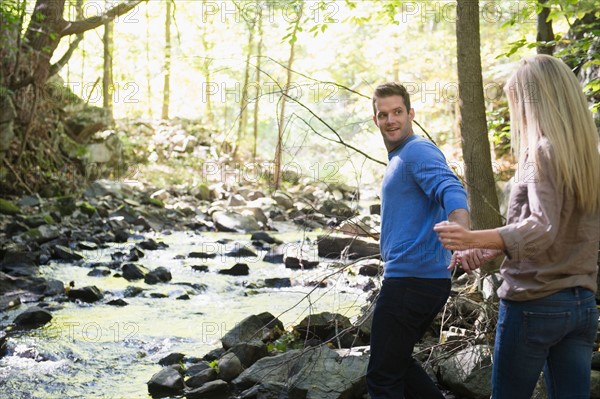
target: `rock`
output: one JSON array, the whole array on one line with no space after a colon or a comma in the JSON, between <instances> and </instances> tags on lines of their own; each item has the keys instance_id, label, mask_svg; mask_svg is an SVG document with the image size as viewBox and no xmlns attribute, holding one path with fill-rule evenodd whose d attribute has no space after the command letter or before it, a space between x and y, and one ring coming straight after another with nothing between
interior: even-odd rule
<instances>
[{"instance_id":1,"label":"rock","mask_svg":"<svg viewBox=\"0 0 600 399\"><path fill-rule=\"evenodd\" d=\"M67 195L66 196L58 197L56 199L56 205L61 215L64 216L71 215L77 208L75 196Z\"/></svg>"},{"instance_id":2,"label":"rock","mask_svg":"<svg viewBox=\"0 0 600 399\"><path fill-rule=\"evenodd\" d=\"M144 289L139 287L133 286L129 286L125 289L124 293L124 297L128 298L137 296L144 291Z\"/></svg>"},{"instance_id":3,"label":"rock","mask_svg":"<svg viewBox=\"0 0 600 399\"><path fill-rule=\"evenodd\" d=\"M144 250L157 250L159 247L158 243L152 239L148 239L137 244L138 246Z\"/></svg>"},{"instance_id":4,"label":"rock","mask_svg":"<svg viewBox=\"0 0 600 399\"><path fill-rule=\"evenodd\" d=\"M497 290L503 282L503 279L499 273L493 273L485 276L482 282L482 288L481 292L483 296L484 301L494 302L498 302Z\"/></svg>"},{"instance_id":5,"label":"rock","mask_svg":"<svg viewBox=\"0 0 600 399\"><path fill-rule=\"evenodd\" d=\"M207 265L192 265L191 268L196 271L203 272L208 272L209 268Z\"/></svg>"},{"instance_id":6,"label":"rock","mask_svg":"<svg viewBox=\"0 0 600 399\"><path fill-rule=\"evenodd\" d=\"M236 243L233 249L225 254L225 256L231 257L258 258L258 256L256 252L249 248L238 243Z\"/></svg>"},{"instance_id":7,"label":"rock","mask_svg":"<svg viewBox=\"0 0 600 399\"><path fill-rule=\"evenodd\" d=\"M97 277L103 277L107 276L111 274L111 271L107 269L101 268L94 268L89 272L87 274L88 276Z\"/></svg>"},{"instance_id":8,"label":"rock","mask_svg":"<svg viewBox=\"0 0 600 399\"><path fill-rule=\"evenodd\" d=\"M358 262L353 266L359 268L358 274L365 276L374 277L378 275L382 274L383 270L382 260L372 259L366 259Z\"/></svg>"},{"instance_id":9,"label":"rock","mask_svg":"<svg viewBox=\"0 0 600 399\"><path fill-rule=\"evenodd\" d=\"M228 352L219 359L217 364L219 372L219 377L225 381L229 382L241 374L244 368L239 358L232 352Z\"/></svg>"},{"instance_id":10,"label":"rock","mask_svg":"<svg viewBox=\"0 0 600 399\"><path fill-rule=\"evenodd\" d=\"M218 255L215 253L195 252L192 252L188 254L189 259L190 258L192 258L205 259L214 258Z\"/></svg>"},{"instance_id":11,"label":"rock","mask_svg":"<svg viewBox=\"0 0 600 399\"><path fill-rule=\"evenodd\" d=\"M227 207L238 206L245 206L247 203L243 196L239 194L233 194L229 199L227 205Z\"/></svg>"},{"instance_id":12,"label":"rock","mask_svg":"<svg viewBox=\"0 0 600 399\"><path fill-rule=\"evenodd\" d=\"M322 312L322 313L306 316L299 324L294 327L294 331L299 334L301 340L317 339L323 342L327 341L343 330L351 328L352 324L348 318L342 315L328 312ZM341 342L343 347L349 347L348 345L344 345L344 342ZM342 339L344 336L340 337L340 341L347 341ZM350 340L349 344L351 347L352 341Z\"/></svg>"},{"instance_id":13,"label":"rock","mask_svg":"<svg viewBox=\"0 0 600 399\"><path fill-rule=\"evenodd\" d=\"M127 280L130 281L142 279L149 273L149 270L143 266L130 263L126 263L121 267L123 277Z\"/></svg>"},{"instance_id":14,"label":"rock","mask_svg":"<svg viewBox=\"0 0 600 399\"><path fill-rule=\"evenodd\" d=\"M153 396L158 396L160 397L180 394L184 388L183 379L176 369L169 367L165 367L151 377L151 378L147 383L149 393Z\"/></svg>"},{"instance_id":15,"label":"rock","mask_svg":"<svg viewBox=\"0 0 600 399\"><path fill-rule=\"evenodd\" d=\"M370 256L375 256L380 254L379 243L372 239L360 237L353 237L334 234L318 236L318 253L320 257L339 258L342 253L352 259L355 259Z\"/></svg>"},{"instance_id":16,"label":"rock","mask_svg":"<svg viewBox=\"0 0 600 399\"><path fill-rule=\"evenodd\" d=\"M347 205L344 201L338 200L327 199L317 208L318 212L319 212L327 216L334 216L344 218L350 218L356 215L357 211L354 210Z\"/></svg>"},{"instance_id":17,"label":"rock","mask_svg":"<svg viewBox=\"0 0 600 399\"><path fill-rule=\"evenodd\" d=\"M269 244L280 244L283 242L282 241L272 236L265 232L260 231L252 233L250 240L254 241L262 241Z\"/></svg>"},{"instance_id":18,"label":"rock","mask_svg":"<svg viewBox=\"0 0 600 399\"><path fill-rule=\"evenodd\" d=\"M228 349L239 343L257 341L262 342L266 339L276 339L284 329L283 324L270 313L266 312L257 315L252 315L244 319L236 325L222 337L222 342L223 348Z\"/></svg>"},{"instance_id":19,"label":"rock","mask_svg":"<svg viewBox=\"0 0 600 399\"><path fill-rule=\"evenodd\" d=\"M42 201L41 197L37 194L33 194L35 195L27 195L22 197L18 202L18 206L23 207L35 207L40 205Z\"/></svg>"},{"instance_id":20,"label":"rock","mask_svg":"<svg viewBox=\"0 0 600 399\"><path fill-rule=\"evenodd\" d=\"M377 204L371 204L369 207L369 213L372 215L381 215L381 204L379 203Z\"/></svg>"},{"instance_id":21,"label":"rock","mask_svg":"<svg viewBox=\"0 0 600 399\"><path fill-rule=\"evenodd\" d=\"M372 237L379 237L381 230L381 221L379 215L359 215L343 221L339 227L339 231L345 234Z\"/></svg>"},{"instance_id":22,"label":"rock","mask_svg":"<svg viewBox=\"0 0 600 399\"><path fill-rule=\"evenodd\" d=\"M235 386L240 389L246 389L256 384L261 383L282 384L286 383L291 370L294 366L294 362L298 359L302 352L298 350L289 350L279 355L266 357L256 361L253 365L242 372L237 378L232 381Z\"/></svg>"},{"instance_id":23,"label":"rock","mask_svg":"<svg viewBox=\"0 0 600 399\"><path fill-rule=\"evenodd\" d=\"M289 195L279 191L277 192L273 193L272 197L279 206L286 210L291 209L295 206L292 199Z\"/></svg>"},{"instance_id":24,"label":"rock","mask_svg":"<svg viewBox=\"0 0 600 399\"><path fill-rule=\"evenodd\" d=\"M144 276L144 281L148 284L156 284L162 282L167 282L171 280L172 276L169 270L164 267L160 266L150 272Z\"/></svg>"},{"instance_id":25,"label":"rock","mask_svg":"<svg viewBox=\"0 0 600 399\"><path fill-rule=\"evenodd\" d=\"M220 380L216 380L207 383L200 387L185 393L185 397L188 399L196 399L219 398L227 398L226 394L229 392L229 387L226 381Z\"/></svg>"},{"instance_id":26,"label":"rock","mask_svg":"<svg viewBox=\"0 0 600 399\"><path fill-rule=\"evenodd\" d=\"M128 302L124 301L125 300L119 298L119 299L112 300L106 303L109 305L114 306L121 306L119 307L127 306L128 304Z\"/></svg>"},{"instance_id":27,"label":"rock","mask_svg":"<svg viewBox=\"0 0 600 399\"><path fill-rule=\"evenodd\" d=\"M592 370L591 373L591 386L590 399L600 399L600 371L596 370Z\"/></svg>"},{"instance_id":28,"label":"rock","mask_svg":"<svg viewBox=\"0 0 600 399\"><path fill-rule=\"evenodd\" d=\"M218 231L248 233L262 229L254 217L228 211L217 211L212 214L212 218Z\"/></svg>"},{"instance_id":29,"label":"rock","mask_svg":"<svg viewBox=\"0 0 600 399\"><path fill-rule=\"evenodd\" d=\"M266 278L265 281L265 286L269 288L284 288L291 287L291 282L290 278Z\"/></svg>"},{"instance_id":30,"label":"rock","mask_svg":"<svg viewBox=\"0 0 600 399\"><path fill-rule=\"evenodd\" d=\"M91 303L98 301L104 297L103 291L95 286L87 286L80 289L69 289L67 296L71 299L78 299L84 302Z\"/></svg>"},{"instance_id":31,"label":"rock","mask_svg":"<svg viewBox=\"0 0 600 399\"><path fill-rule=\"evenodd\" d=\"M285 245L280 245L273 248L266 253L263 258L263 261L269 263L284 263L284 255L286 251L287 246Z\"/></svg>"},{"instance_id":32,"label":"rock","mask_svg":"<svg viewBox=\"0 0 600 399\"><path fill-rule=\"evenodd\" d=\"M318 346L304 351L290 370L291 377L288 381L289 391L289 396L295 398L318 399L349 398L363 398L367 392L365 376L369 357L365 353L353 352L340 356L339 351L334 351L325 346Z\"/></svg>"},{"instance_id":33,"label":"rock","mask_svg":"<svg viewBox=\"0 0 600 399\"><path fill-rule=\"evenodd\" d=\"M60 295L64 293L64 284L62 281L53 279L48 279L40 282L30 287L30 291L45 296L51 296Z\"/></svg>"},{"instance_id":34,"label":"rock","mask_svg":"<svg viewBox=\"0 0 600 399\"><path fill-rule=\"evenodd\" d=\"M42 225L38 227L28 230L25 234L26 237L37 242L39 244L41 244L57 238L61 235L58 227L49 225Z\"/></svg>"},{"instance_id":35,"label":"rock","mask_svg":"<svg viewBox=\"0 0 600 399\"><path fill-rule=\"evenodd\" d=\"M110 195L116 198L123 199L123 194L121 184L117 182L109 180L96 180L85 190L84 195L89 198L96 198L105 196Z\"/></svg>"},{"instance_id":36,"label":"rock","mask_svg":"<svg viewBox=\"0 0 600 399\"><path fill-rule=\"evenodd\" d=\"M0 296L0 312L4 312L7 310L18 307L22 303L18 294L12 295L6 294Z\"/></svg>"},{"instance_id":37,"label":"rock","mask_svg":"<svg viewBox=\"0 0 600 399\"><path fill-rule=\"evenodd\" d=\"M245 342L234 345L233 347L229 349L229 352L234 353L239 360L243 366L245 368L249 367L257 361L262 358L268 356L267 346L264 343L256 341L252 341L250 342Z\"/></svg>"},{"instance_id":38,"label":"rock","mask_svg":"<svg viewBox=\"0 0 600 399\"><path fill-rule=\"evenodd\" d=\"M159 360L158 364L162 366L167 366L181 363L185 356L184 354L176 352L174 352Z\"/></svg>"},{"instance_id":39,"label":"rock","mask_svg":"<svg viewBox=\"0 0 600 399\"><path fill-rule=\"evenodd\" d=\"M7 200L0 198L0 214L11 215L15 215L19 213L20 213L20 209L18 206Z\"/></svg>"},{"instance_id":40,"label":"rock","mask_svg":"<svg viewBox=\"0 0 600 399\"><path fill-rule=\"evenodd\" d=\"M13 322L17 329L34 329L42 326L49 322L52 318L52 314L46 310L36 306L32 306L20 314L15 318Z\"/></svg>"},{"instance_id":41,"label":"rock","mask_svg":"<svg viewBox=\"0 0 600 399\"><path fill-rule=\"evenodd\" d=\"M53 254L55 259L59 259L67 261L76 261L84 259L83 255L67 247L60 245L56 245L53 249Z\"/></svg>"},{"instance_id":42,"label":"rock","mask_svg":"<svg viewBox=\"0 0 600 399\"><path fill-rule=\"evenodd\" d=\"M205 369L194 374L185 381L186 385L191 388L196 388L202 386L208 382L213 381L217 379L217 373L215 369L209 367Z\"/></svg>"},{"instance_id":43,"label":"rock","mask_svg":"<svg viewBox=\"0 0 600 399\"><path fill-rule=\"evenodd\" d=\"M486 345L474 345L466 348L452 355L440 363L440 381L454 392L462 396L477 399L486 399L490 397L491 393L491 356L494 349Z\"/></svg>"},{"instance_id":44,"label":"rock","mask_svg":"<svg viewBox=\"0 0 600 399\"><path fill-rule=\"evenodd\" d=\"M319 260L311 261L290 256L285 258L284 263L287 268L294 269L310 269L314 268L319 265Z\"/></svg>"},{"instance_id":45,"label":"rock","mask_svg":"<svg viewBox=\"0 0 600 399\"><path fill-rule=\"evenodd\" d=\"M236 276L244 276L249 275L249 268L247 264L241 263L237 263L232 267L228 269L219 270L219 274L229 275Z\"/></svg>"},{"instance_id":46,"label":"rock","mask_svg":"<svg viewBox=\"0 0 600 399\"><path fill-rule=\"evenodd\" d=\"M195 363L188 367L186 367L185 372L184 371L185 376L190 376L195 375L199 373L208 369L212 369L208 363L196 358L192 358L190 361L190 357L185 357L184 360L186 362L192 361L198 363Z\"/></svg>"},{"instance_id":47,"label":"rock","mask_svg":"<svg viewBox=\"0 0 600 399\"><path fill-rule=\"evenodd\" d=\"M86 201L84 201L79 204L79 208L81 212L89 216L91 216L95 214L96 212L96 208L88 202Z\"/></svg>"}]
</instances>

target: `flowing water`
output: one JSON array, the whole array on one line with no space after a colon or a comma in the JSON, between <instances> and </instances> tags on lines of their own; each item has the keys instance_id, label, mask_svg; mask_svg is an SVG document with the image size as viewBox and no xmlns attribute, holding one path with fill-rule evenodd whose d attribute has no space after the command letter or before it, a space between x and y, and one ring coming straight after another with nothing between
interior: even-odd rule
<instances>
[{"instance_id":1,"label":"flowing water","mask_svg":"<svg viewBox=\"0 0 600 399\"><path fill-rule=\"evenodd\" d=\"M122 278L87 276L91 268L65 263L52 263L40 268L42 275L68 283L73 280L75 287L95 285L105 291L105 299L93 304L74 302L50 303L53 320L43 328L13 335L8 342L8 354L0 360L0 399L41 398L116 398L129 399L149 397L146 383L154 373L160 370L158 360L172 352L180 352L190 356L201 357L209 351L220 346L220 338L238 322L250 315L267 311L278 317L286 327L295 325L308 314L326 311L343 314L351 318L357 315L367 296L362 289L368 278L335 271L339 268L327 260L314 270L289 270L282 264L262 263L262 253L257 257L233 258L220 255L213 259L204 260L187 258L187 254L194 251L209 251L227 252L239 243L248 243L249 236L236 234L177 232L166 236L148 236L169 245L165 250L147 251L139 263L151 269L161 265L170 270L173 278L169 283L147 285L142 281L130 282ZM244 288L248 284L272 277L290 277L293 283L291 288ZM113 251L128 252L134 243L130 242L88 255L88 260L108 261ZM218 274L217 270L230 267L237 262L248 263L251 275L237 277ZM276 236L286 242L308 239L314 241L316 235L290 231ZM205 284L206 290L191 294L189 300L177 300L179 296L193 289L190 284ZM123 298L126 287L134 285L146 289L140 296ZM7 313L1 323L6 324L31 304L23 304ZM107 305L107 300L122 298L129 304L123 307ZM326 278L328 282L327 288L314 288L310 283ZM209 272L194 271L190 265L208 264ZM231 243L217 244L223 238L233 239ZM167 295L162 298L152 297L151 293Z\"/></svg>"}]
</instances>

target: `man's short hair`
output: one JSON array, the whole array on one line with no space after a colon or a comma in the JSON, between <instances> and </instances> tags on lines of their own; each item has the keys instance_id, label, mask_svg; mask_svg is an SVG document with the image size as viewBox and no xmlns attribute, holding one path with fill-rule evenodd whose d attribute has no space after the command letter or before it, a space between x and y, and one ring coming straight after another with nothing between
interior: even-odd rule
<instances>
[{"instance_id":1,"label":"man's short hair","mask_svg":"<svg viewBox=\"0 0 600 399\"><path fill-rule=\"evenodd\" d=\"M375 105L376 99L388 97L396 95L402 97L407 111L411 109L410 96L405 87L399 83L393 82L386 82L376 87L373 97L372 101L374 114L376 114L376 110Z\"/></svg>"}]
</instances>

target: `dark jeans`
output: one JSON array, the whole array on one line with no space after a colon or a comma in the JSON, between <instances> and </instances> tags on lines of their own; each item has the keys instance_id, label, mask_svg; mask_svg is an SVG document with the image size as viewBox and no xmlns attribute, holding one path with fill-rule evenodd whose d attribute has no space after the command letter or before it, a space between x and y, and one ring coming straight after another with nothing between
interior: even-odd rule
<instances>
[{"instance_id":1,"label":"dark jeans","mask_svg":"<svg viewBox=\"0 0 600 399\"><path fill-rule=\"evenodd\" d=\"M371 353L366 377L369 393L372 399L388 398L405 399L444 399L438 388L412 355L415 344L421 339L435 317L447 301L452 283L447 279L394 278L384 280L374 310L371 335Z\"/></svg>"},{"instance_id":2,"label":"dark jeans","mask_svg":"<svg viewBox=\"0 0 600 399\"><path fill-rule=\"evenodd\" d=\"M492 373L493 399L530 399L540 374L543 368L548 398L586 399L590 397L590 381L591 359L597 331L598 317L594 293L588 289L578 288L570 288L536 300L519 302L502 300L500 304L496 336Z\"/></svg>"}]
</instances>

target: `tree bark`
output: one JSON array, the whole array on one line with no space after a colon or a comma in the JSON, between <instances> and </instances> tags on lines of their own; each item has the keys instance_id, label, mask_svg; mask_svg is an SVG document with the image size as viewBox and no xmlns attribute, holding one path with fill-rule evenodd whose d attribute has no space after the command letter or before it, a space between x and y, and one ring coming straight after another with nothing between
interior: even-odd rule
<instances>
[{"instance_id":1,"label":"tree bark","mask_svg":"<svg viewBox=\"0 0 600 399\"><path fill-rule=\"evenodd\" d=\"M103 107L106 113L106 117L108 124L112 124L113 120L113 93L114 89L113 74L113 62L114 26L112 20L107 20L104 25L103 48L104 46L103 81L102 89L103 95Z\"/></svg>"},{"instance_id":2,"label":"tree bark","mask_svg":"<svg viewBox=\"0 0 600 399\"><path fill-rule=\"evenodd\" d=\"M285 129L285 110L288 99L288 94L292 79L292 69L294 60L296 37L300 24L303 8L303 2L301 1L298 6L298 16L295 22L290 39L290 51L287 66L286 65L287 74L286 83L283 89L281 100L278 128L278 133L274 164L274 188L276 191L279 187L281 182L282 162L283 140L283 136Z\"/></svg>"},{"instance_id":3,"label":"tree bark","mask_svg":"<svg viewBox=\"0 0 600 399\"><path fill-rule=\"evenodd\" d=\"M491 151L488 136L483 89L480 49L479 16L479 4L477 0L458 0L457 7L456 33L457 37L457 58L460 110L460 128L462 139L462 146L465 169L464 174L468 190L472 229L484 229L497 227L501 225L502 221L499 211L498 201L491 161Z\"/></svg>"},{"instance_id":4,"label":"tree bark","mask_svg":"<svg viewBox=\"0 0 600 399\"><path fill-rule=\"evenodd\" d=\"M258 89L260 87L261 79L261 66L262 56L263 36L263 32L262 15L259 15L258 22L258 33L259 37L257 47L257 53L255 85ZM254 106L253 129L253 161L256 162L257 143L258 131L259 104L260 100L260 94L261 93L257 92L257 96L255 100Z\"/></svg>"},{"instance_id":5,"label":"tree bark","mask_svg":"<svg viewBox=\"0 0 600 399\"><path fill-rule=\"evenodd\" d=\"M171 54L171 0L167 0L166 3L165 28L165 44L164 75L163 98L163 102L161 116L162 119L169 119L170 93L170 74L171 64L170 60Z\"/></svg>"},{"instance_id":6,"label":"tree bark","mask_svg":"<svg viewBox=\"0 0 600 399\"><path fill-rule=\"evenodd\" d=\"M537 14L537 29L536 42L549 42L555 40L555 36L553 30L552 21L548 21L548 17L550 13L550 8L543 5L548 1L546 0L539 0L539 2L543 7L540 13ZM555 48L554 44L551 46L538 46L536 50L538 54L542 54L553 55Z\"/></svg>"},{"instance_id":7,"label":"tree bark","mask_svg":"<svg viewBox=\"0 0 600 399\"><path fill-rule=\"evenodd\" d=\"M248 88L250 77L250 59L252 54L255 24L254 22L248 22L248 41L247 45L248 51L246 58L244 77L244 81L242 89L242 94L240 108L236 141L234 148L233 157L235 158L236 154L241 142L242 138L245 134L246 128L247 128Z\"/></svg>"}]
</instances>

